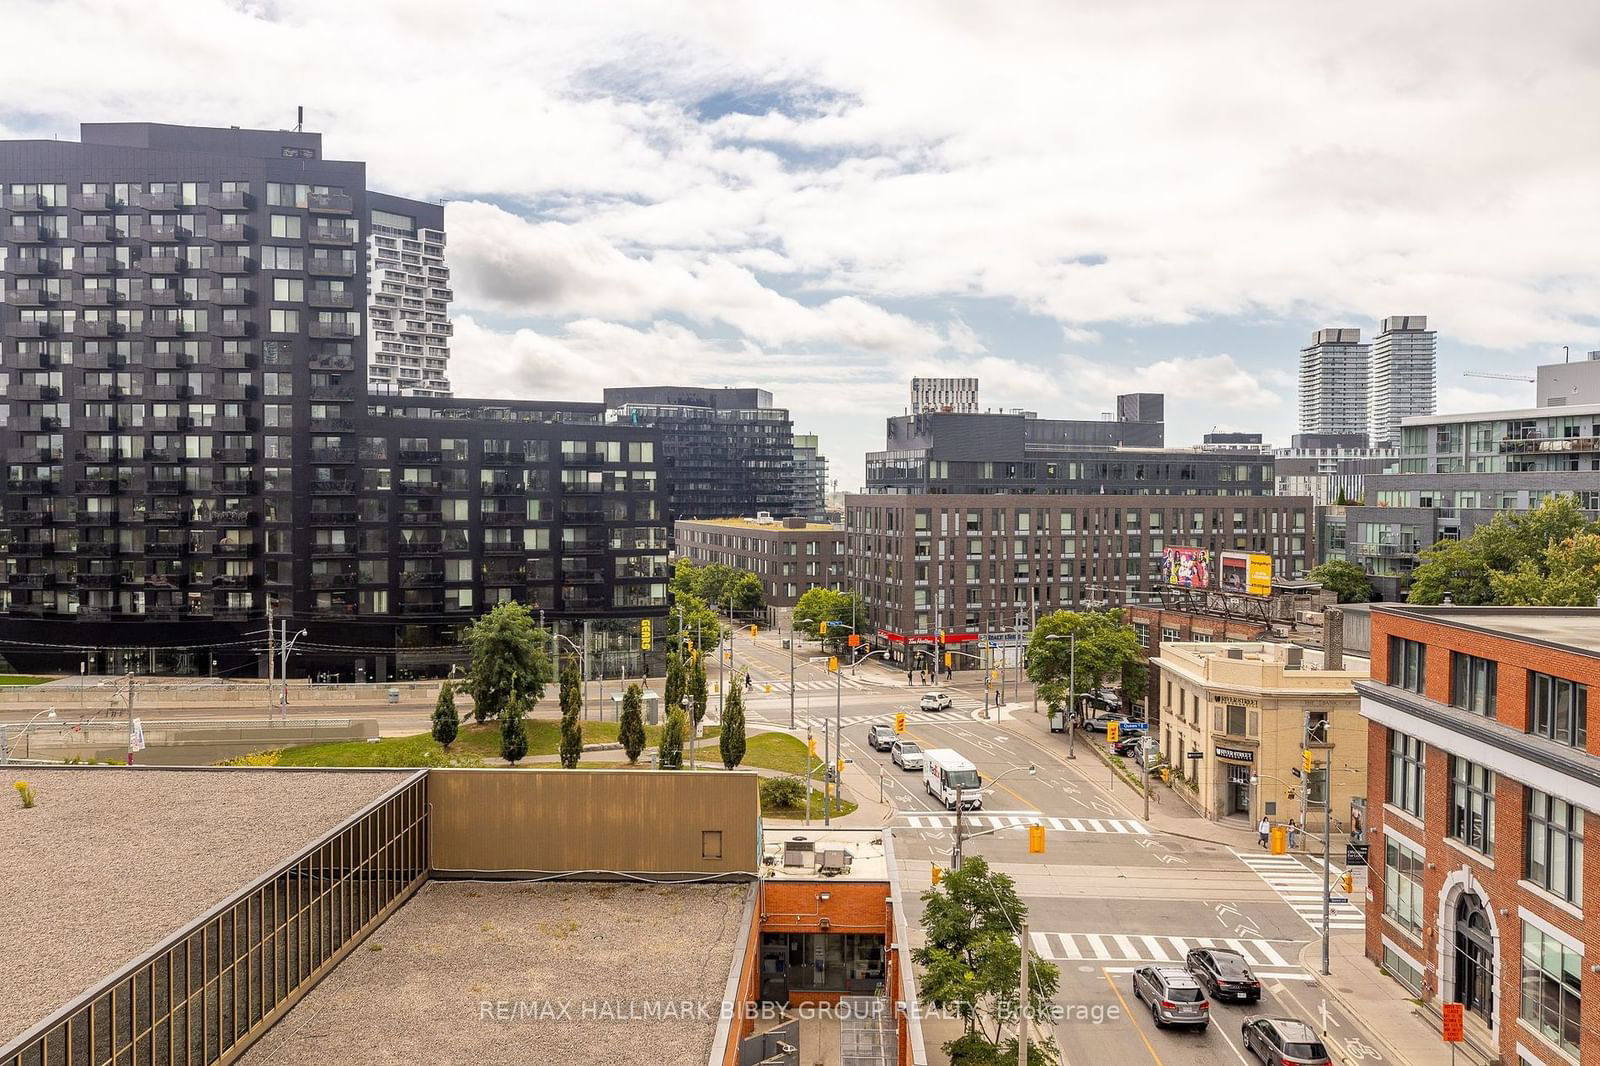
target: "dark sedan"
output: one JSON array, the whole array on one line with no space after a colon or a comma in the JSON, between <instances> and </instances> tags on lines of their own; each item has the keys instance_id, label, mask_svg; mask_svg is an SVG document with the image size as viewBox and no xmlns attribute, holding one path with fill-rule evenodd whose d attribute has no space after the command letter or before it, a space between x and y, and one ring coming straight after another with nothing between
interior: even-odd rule
<instances>
[{"instance_id":1,"label":"dark sedan","mask_svg":"<svg viewBox=\"0 0 1600 1066\"><path fill-rule=\"evenodd\" d=\"M1236 951L1212 948L1196 948L1187 953L1185 963L1187 969L1210 994L1213 999L1222 1002L1259 1002L1263 987L1251 971L1245 958Z\"/></svg>"}]
</instances>

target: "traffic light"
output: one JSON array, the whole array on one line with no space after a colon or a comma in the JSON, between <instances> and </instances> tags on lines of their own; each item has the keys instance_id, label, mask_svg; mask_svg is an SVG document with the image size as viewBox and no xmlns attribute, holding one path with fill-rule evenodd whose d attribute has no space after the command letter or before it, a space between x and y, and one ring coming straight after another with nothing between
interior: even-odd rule
<instances>
[{"instance_id":1,"label":"traffic light","mask_svg":"<svg viewBox=\"0 0 1600 1066\"><path fill-rule=\"evenodd\" d=\"M1170 783L1170 771L1168 767L1163 766L1160 770L1160 777L1163 784L1167 784Z\"/></svg>"},{"instance_id":2,"label":"traffic light","mask_svg":"<svg viewBox=\"0 0 1600 1066\"><path fill-rule=\"evenodd\" d=\"M1341 887L1342 891L1347 897L1353 893L1353 874L1347 871L1342 875L1341 882Z\"/></svg>"},{"instance_id":3,"label":"traffic light","mask_svg":"<svg viewBox=\"0 0 1600 1066\"><path fill-rule=\"evenodd\" d=\"M815 736L808 736L808 747L810 756L814 759L817 755L817 742Z\"/></svg>"},{"instance_id":4,"label":"traffic light","mask_svg":"<svg viewBox=\"0 0 1600 1066\"><path fill-rule=\"evenodd\" d=\"M905 733L906 715L902 712L898 712L894 718L894 731L897 735Z\"/></svg>"},{"instance_id":5,"label":"traffic light","mask_svg":"<svg viewBox=\"0 0 1600 1066\"><path fill-rule=\"evenodd\" d=\"M819 622L819 636L824 637L825 638L828 634L828 628L829 624L827 621Z\"/></svg>"},{"instance_id":6,"label":"traffic light","mask_svg":"<svg viewBox=\"0 0 1600 1066\"><path fill-rule=\"evenodd\" d=\"M748 627L749 631L749 635L753 638L757 636L758 631L758 627L756 624L752 624Z\"/></svg>"},{"instance_id":7,"label":"traffic light","mask_svg":"<svg viewBox=\"0 0 1600 1066\"><path fill-rule=\"evenodd\" d=\"M953 654L947 651L944 655L944 664L947 669L953 668Z\"/></svg>"},{"instance_id":8,"label":"traffic light","mask_svg":"<svg viewBox=\"0 0 1600 1066\"><path fill-rule=\"evenodd\" d=\"M845 763L845 759L841 757L836 760L836 767L834 780L837 781L841 780Z\"/></svg>"},{"instance_id":9,"label":"traffic light","mask_svg":"<svg viewBox=\"0 0 1600 1066\"><path fill-rule=\"evenodd\" d=\"M991 669L990 674L990 680L999 680L999 672L995 669Z\"/></svg>"},{"instance_id":10,"label":"traffic light","mask_svg":"<svg viewBox=\"0 0 1600 1066\"><path fill-rule=\"evenodd\" d=\"M831 672L837 672L839 668L839 661L837 656L830 656L828 662L828 670Z\"/></svg>"},{"instance_id":11,"label":"traffic light","mask_svg":"<svg viewBox=\"0 0 1600 1066\"><path fill-rule=\"evenodd\" d=\"M1030 825L1028 829L1028 849L1030 854L1044 854L1046 849L1045 840L1045 827L1041 825Z\"/></svg>"},{"instance_id":12,"label":"traffic light","mask_svg":"<svg viewBox=\"0 0 1600 1066\"><path fill-rule=\"evenodd\" d=\"M640 620L640 651L647 651L651 650L652 644L652 624L650 619L646 618Z\"/></svg>"},{"instance_id":13,"label":"traffic light","mask_svg":"<svg viewBox=\"0 0 1600 1066\"><path fill-rule=\"evenodd\" d=\"M692 655L695 653L695 644L693 638L685 638L686 647L688 652Z\"/></svg>"},{"instance_id":14,"label":"traffic light","mask_svg":"<svg viewBox=\"0 0 1600 1066\"><path fill-rule=\"evenodd\" d=\"M1308 774L1312 772L1314 768L1314 763L1313 752L1309 749L1303 750L1302 768L1303 772Z\"/></svg>"},{"instance_id":15,"label":"traffic light","mask_svg":"<svg viewBox=\"0 0 1600 1066\"><path fill-rule=\"evenodd\" d=\"M939 885L942 877L942 869L936 864L931 865L931 883L934 887Z\"/></svg>"},{"instance_id":16,"label":"traffic light","mask_svg":"<svg viewBox=\"0 0 1600 1066\"><path fill-rule=\"evenodd\" d=\"M1119 738L1119 723L1114 721L1107 723L1107 738L1108 744L1116 744Z\"/></svg>"}]
</instances>

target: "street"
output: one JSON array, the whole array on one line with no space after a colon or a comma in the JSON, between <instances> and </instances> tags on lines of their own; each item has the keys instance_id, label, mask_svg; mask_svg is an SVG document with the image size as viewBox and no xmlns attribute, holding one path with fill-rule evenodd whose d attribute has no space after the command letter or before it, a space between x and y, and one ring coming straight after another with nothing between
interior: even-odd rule
<instances>
[{"instance_id":1,"label":"street","mask_svg":"<svg viewBox=\"0 0 1600 1066\"><path fill-rule=\"evenodd\" d=\"M1298 1017L1325 1031L1341 1062L1385 1062L1367 1024L1325 1001L1306 962L1316 965L1321 908L1306 905L1304 885L1320 886L1321 873L1299 859L1177 836L1145 826L1127 788L1110 789L1110 771L1083 747L1105 739L1080 732L1077 760L1067 760L1067 738L1036 729L1028 706L1011 706L1022 720L983 720L982 687L948 686L956 704L946 713L920 712L915 701L928 688L904 685L904 674L862 665L855 680L845 673L841 693L846 789L876 797L880 785L894 813L896 849L912 927L920 918L920 893L930 885L932 864L949 865L954 819L923 790L920 773L902 771L865 742L868 725L907 712L907 737L927 748L953 748L975 763L986 782L996 780L983 809L966 815L965 854L984 856L994 869L1012 877L1029 911L1031 949L1062 970L1054 1031L1067 1063L1247 1063L1238 1027L1251 1014ZM1199 945L1232 948L1245 956L1265 988L1260 1005L1212 1005L1213 1024L1203 1033L1156 1028L1146 1007L1133 997L1131 973L1153 961L1181 965L1186 951ZM751 668L757 684L746 706L752 723L788 727L787 653L745 638L735 648L736 661ZM835 717L833 678L824 667L797 668L797 724L819 723ZM1036 822L1047 826L1047 853L1029 855L1023 826ZM1345 906L1334 913L1341 929L1360 922L1360 910ZM930 1025L930 1052L952 1033Z\"/></svg>"}]
</instances>

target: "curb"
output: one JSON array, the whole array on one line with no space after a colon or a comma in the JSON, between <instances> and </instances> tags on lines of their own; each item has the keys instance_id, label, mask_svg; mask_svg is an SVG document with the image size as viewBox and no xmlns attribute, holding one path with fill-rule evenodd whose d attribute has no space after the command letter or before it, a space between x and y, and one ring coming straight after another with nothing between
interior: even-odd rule
<instances>
[{"instance_id":1,"label":"curb","mask_svg":"<svg viewBox=\"0 0 1600 1066\"><path fill-rule=\"evenodd\" d=\"M1365 1013L1359 1010L1333 986L1331 975L1324 976L1320 971L1320 957L1308 961L1307 956L1314 953L1320 956L1320 940L1312 940L1300 952L1300 963L1307 972L1313 975L1315 985L1321 992L1354 1018L1368 1021ZM1403 1063L1409 1061L1408 1057L1391 1044L1379 1028L1371 1027L1369 1022L1367 1032L1387 1053L1392 1062ZM1347 1056L1343 1048L1325 1040L1331 1059L1337 1062L1352 1062L1357 1061Z\"/></svg>"}]
</instances>

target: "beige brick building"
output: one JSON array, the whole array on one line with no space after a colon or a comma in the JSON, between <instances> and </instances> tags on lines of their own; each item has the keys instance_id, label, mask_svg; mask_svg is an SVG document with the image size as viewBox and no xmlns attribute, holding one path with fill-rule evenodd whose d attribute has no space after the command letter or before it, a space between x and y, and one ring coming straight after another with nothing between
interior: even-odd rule
<instances>
[{"instance_id":1,"label":"beige brick building","mask_svg":"<svg viewBox=\"0 0 1600 1066\"><path fill-rule=\"evenodd\" d=\"M1277 822L1293 818L1308 825L1304 802L1310 800L1309 826L1320 830L1321 785L1307 798L1299 773L1308 730L1316 761L1331 764L1334 818L1348 823L1353 800L1364 804L1367 743L1354 682L1368 677L1368 660L1345 655L1340 669L1324 670L1323 651L1283 643L1233 642L1228 643L1164 643L1155 662L1159 670L1160 719L1155 732L1175 771L1198 784L1194 794L1207 818L1255 822L1264 813Z\"/></svg>"}]
</instances>

